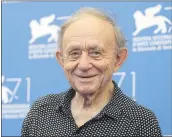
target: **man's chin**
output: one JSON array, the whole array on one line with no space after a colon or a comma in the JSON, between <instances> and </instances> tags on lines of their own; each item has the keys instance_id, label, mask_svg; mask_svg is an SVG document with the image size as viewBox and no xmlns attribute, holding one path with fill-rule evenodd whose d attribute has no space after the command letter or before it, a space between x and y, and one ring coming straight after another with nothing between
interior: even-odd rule
<instances>
[{"instance_id":1,"label":"man's chin","mask_svg":"<svg viewBox=\"0 0 172 137\"><path fill-rule=\"evenodd\" d=\"M84 95L89 94L94 94L95 90L96 89L89 87L91 86L78 86L80 87L76 87L78 93L79 91L79 93Z\"/></svg>"}]
</instances>

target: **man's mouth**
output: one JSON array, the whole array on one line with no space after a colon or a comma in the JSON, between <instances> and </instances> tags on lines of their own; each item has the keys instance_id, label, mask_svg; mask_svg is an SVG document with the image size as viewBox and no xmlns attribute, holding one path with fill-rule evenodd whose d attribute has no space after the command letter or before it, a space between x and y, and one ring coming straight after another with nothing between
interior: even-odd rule
<instances>
[{"instance_id":1,"label":"man's mouth","mask_svg":"<svg viewBox=\"0 0 172 137\"><path fill-rule=\"evenodd\" d=\"M96 76L96 75L83 76L81 75L76 75L77 77L84 78L92 78Z\"/></svg>"},{"instance_id":2,"label":"man's mouth","mask_svg":"<svg viewBox=\"0 0 172 137\"><path fill-rule=\"evenodd\" d=\"M75 75L78 80L82 83L89 83L95 80L95 79L97 75Z\"/></svg>"}]
</instances>

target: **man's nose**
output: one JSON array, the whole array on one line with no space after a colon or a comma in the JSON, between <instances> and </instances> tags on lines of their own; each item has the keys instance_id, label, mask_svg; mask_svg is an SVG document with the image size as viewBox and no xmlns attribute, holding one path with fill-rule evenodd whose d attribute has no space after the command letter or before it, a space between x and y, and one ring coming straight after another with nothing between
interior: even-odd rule
<instances>
[{"instance_id":1,"label":"man's nose","mask_svg":"<svg viewBox=\"0 0 172 137\"><path fill-rule=\"evenodd\" d=\"M86 71L92 67L92 64L91 64L89 56L87 52L82 52L82 54L79 60L78 67L80 69L83 71Z\"/></svg>"}]
</instances>

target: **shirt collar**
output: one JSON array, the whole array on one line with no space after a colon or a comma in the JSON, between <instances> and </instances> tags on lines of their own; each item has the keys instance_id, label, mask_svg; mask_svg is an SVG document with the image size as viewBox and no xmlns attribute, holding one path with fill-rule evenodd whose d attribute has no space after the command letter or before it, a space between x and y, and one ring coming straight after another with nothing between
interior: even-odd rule
<instances>
[{"instance_id":1,"label":"shirt collar","mask_svg":"<svg viewBox=\"0 0 172 137\"><path fill-rule=\"evenodd\" d=\"M71 87L72 88L68 89L69 90L63 93L65 94L63 94L59 103L56 108L57 110L61 111L65 112L63 113L69 116L72 116L70 108L71 104L71 101L75 94L75 90Z\"/></svg>"},{"instance_id":2,"label":"shirt collar","mask_svg":"<svg viewBox=\"0 0 172 137\"><path fill-rule=\"evenodd\" d=\"M118 86L115 81L112 81L114 85L113 95L112 98L108 104L104 107L97 117L98 118L103 117L101 116L107 115L115 119L118 119L121 114L122 106L119 104L122 104L122 97L124 96L121 90ZM71 88L66 92L64 93L58 106L57 107L58 110L62 110L65 114L72 117L71 111L70 109L71 101L75 94L75 90L72 88Z\"/></svg>"},{"instance_id":3,"label":"shirt collar","mask_svg":"<svg viewBox=\"0 0 172 137\"><path fill-rule=\"evenodd\" d=\"M109 116L115 119L117 119L121 116L122 110L122 105L121 107L122 101L121 103L123 95L123 94L121 90L115 82L116 81L112 81L114 85L113 95L111 100L110 101L104 108L101 112L101 113ZM100 116L101 118L101 115Z\"/></svg>"}]
</instances>

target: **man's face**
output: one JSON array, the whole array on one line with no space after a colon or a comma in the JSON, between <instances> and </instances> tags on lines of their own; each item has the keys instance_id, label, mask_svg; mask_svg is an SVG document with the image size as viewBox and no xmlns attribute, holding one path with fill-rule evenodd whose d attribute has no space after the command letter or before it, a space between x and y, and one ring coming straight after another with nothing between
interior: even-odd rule
<instances>
[{"instance_id":1,"label":"man's face","mask_svg":"<svg viewBox=\"0 0 172 137\"><path fill-rule=\"evenodd\" d=\"M112 26L107 22L103 20L90 15L86 15L79 19L70 25L66 30L64 34L63 41L62 51L61 53L63 58L62 65L64 69L66 75L71 85L75 90L81 94L94 94L103 90L112 80L112 76L114 72L116 59L115 53L116 47L114 38L114 34Z\"/></svg>"}]
</instances>

